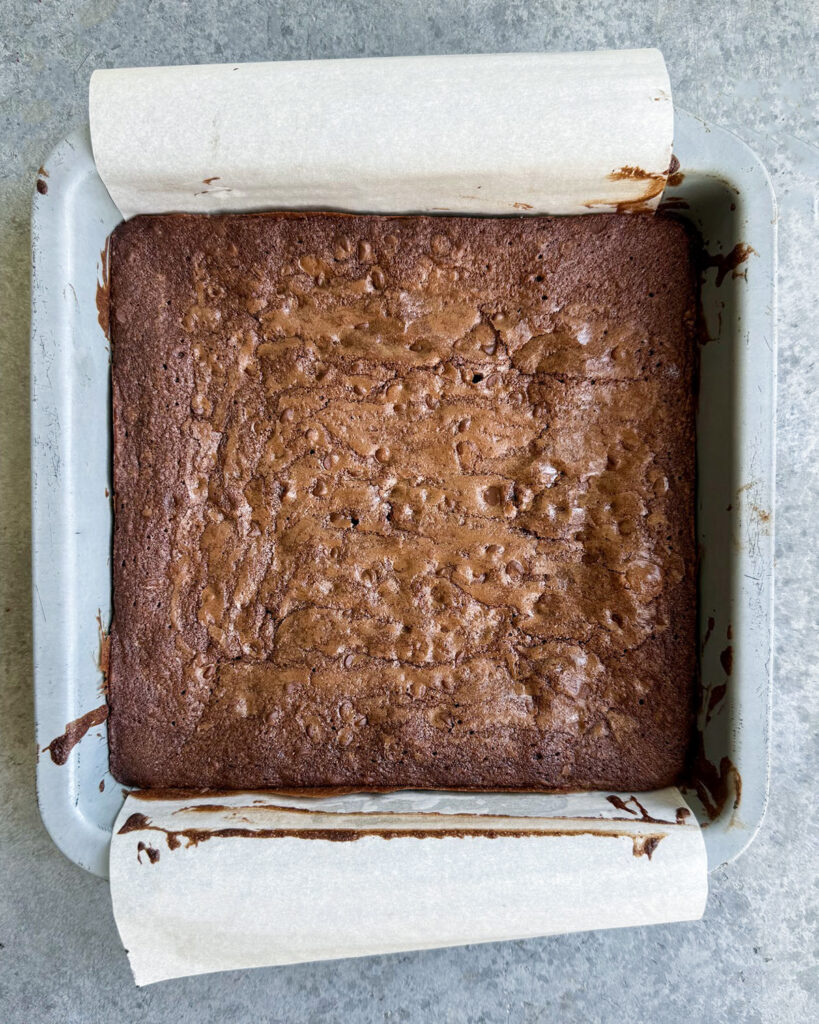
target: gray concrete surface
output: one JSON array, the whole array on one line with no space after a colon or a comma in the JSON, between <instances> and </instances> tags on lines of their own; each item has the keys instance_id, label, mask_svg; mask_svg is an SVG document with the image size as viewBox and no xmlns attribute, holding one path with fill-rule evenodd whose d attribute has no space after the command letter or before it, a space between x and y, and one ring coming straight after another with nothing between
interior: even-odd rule
<instances>
[{"instance_id":1,"label":"gray concrete surface","mask_svg":"<svg viewBox=\"0 0 819 1024\"><path fill-rule=\"evenodd\" d=\"M0 443L0 797L0 1021L10 1024L107 1021L185 1022L418 1021L428 1022L593 1021L803 1022L817 1017L817 834L814 791L817 768L817 622L819 563L815 509L819 494L816 243L819 214L815 179L819 93L816 73L819 9L813 0L631 0L407 0L189 1L89 0L83 3L4 0L0 4ZM658 45L666 53L678 105L734 130L757 150L772 173L780 204L777 643L771 805L761 834L743 858L713 874L705 919L698 923L228 974L135 989L113 922L107 886L61 857L40 824L35 801L30 628L28 406L29 201L39 163L65 131L85 120L87 80L93 67L339 56L616 47Z\"/></svg>"}]
</instances>

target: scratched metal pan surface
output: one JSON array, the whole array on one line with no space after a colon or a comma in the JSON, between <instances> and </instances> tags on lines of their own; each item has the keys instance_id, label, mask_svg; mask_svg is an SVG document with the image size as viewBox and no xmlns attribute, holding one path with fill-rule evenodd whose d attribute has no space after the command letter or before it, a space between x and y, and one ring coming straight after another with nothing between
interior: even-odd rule
<instances>
[{"instance_id":1,"label":"scratched metal pan surface","mask_svg":"<svg viewBox=\"0 0 819 1024\"><path fill-rule=\"evenodd\" d=\"M704 754L698 790L686 793L702 824L711 868L735 858L748 844L762 821L767 795L772 636L775 343L775 206L769 179L755 155L734 135L677 110L674 146L684 178L665 192L671 204L700 228L709 252L726 255L705 275L704 310L710 340L703 348L698 420L698 529L701 548L700 601L703 695L700 722ZM92 712L104 705L100 666L100 627L109 625L111 610L111 499L110 372L108 342L98 322L96 295L106 238L121 218L96 173L87 128L64 139L49 156L34 195L32 227L33 261L31 361L34 664L38 752L37 787L42 819L58 847L79 866L105 877L112 824L123 800L123 790L109 774L106 727ZM89 726L80 742L51 744L76 720L75 735Z\"/></svg>"}]
</instances>

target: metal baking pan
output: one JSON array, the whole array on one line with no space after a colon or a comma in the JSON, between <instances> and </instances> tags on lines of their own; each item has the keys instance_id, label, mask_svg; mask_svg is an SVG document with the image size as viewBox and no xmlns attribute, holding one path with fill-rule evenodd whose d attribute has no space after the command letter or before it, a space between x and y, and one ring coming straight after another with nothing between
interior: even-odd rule
<instances>
[{"instance_id":1,"label":"metal baking pan","mask_svg":"<svg viewBox=\"0 0 819 1024\"><path fill-rule=\"evenodd\" d=\"M697 790L686 793L702 825L711 869L732 859L749 844L761 822L767 798L772 649L775 345L775 205L769 178L754 154L734 135L677 110L674 145L683 176L666 190L666 202L699 227L709 253L719 254L706 274L702 303L710 341L702 349L698 420L698 528L701 556L699 600L703 703L699 721L704 755ZM86 128L65 138L48 158L34 194L32 225L33 264L31 362L34 659L38 755L37 788L42 819L58 847L79 866L105 877L112 824L124 798L122 789L109 774L106 728L91 712L104 705L100 664L101 634L111 614L111 502L110 375L108 342L98 320L97 285L105 273L105 240L121 218L97 174ZM68 755L64 764L56 764L50 753Z\"/></svg>"}]
</instances>

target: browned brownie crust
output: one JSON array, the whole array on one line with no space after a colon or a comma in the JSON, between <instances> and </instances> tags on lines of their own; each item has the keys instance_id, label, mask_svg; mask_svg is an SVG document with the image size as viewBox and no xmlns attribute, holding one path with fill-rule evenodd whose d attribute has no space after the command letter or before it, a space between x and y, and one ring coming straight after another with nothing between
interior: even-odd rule
<instances>
[{"instance_id":1,"label":"browned brownie crust","mask_svg":"<svg viewBox=\"0 0 819 1024\"><path fill-rule=\"evenodd\" d=\"M695 675L694 405L695 287L688 237L682 225L661 216L495 219L272 214L138 217L118 227L111 241L115 514L114 605L109 679L111 770L120 781L148 787L446 787L504 789L648 789L674 782L684 765Z\"/></svg>"}]
</instances>

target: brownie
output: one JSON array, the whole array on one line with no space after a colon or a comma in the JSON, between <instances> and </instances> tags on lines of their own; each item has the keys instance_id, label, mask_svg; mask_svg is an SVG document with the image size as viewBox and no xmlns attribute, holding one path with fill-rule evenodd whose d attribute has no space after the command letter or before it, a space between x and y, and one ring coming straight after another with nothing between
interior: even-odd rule
<instances>
[{"instance_id":1,"label":"brownie","mask_svg":"<svg viewBox=\"0 0 819 1024\"><path fill-rule=\"evenodd\" d=\"M694 492L695 456L696 291L689 236L681 223L660 215L492 218L277 214L136 217L115 230L110 245L115 515L109 692L111 771L120 782L147 787L282 788L300 787L647 790L675 782L682 768L691 728L696 669Z\"/></svg>"}]
</instances>

